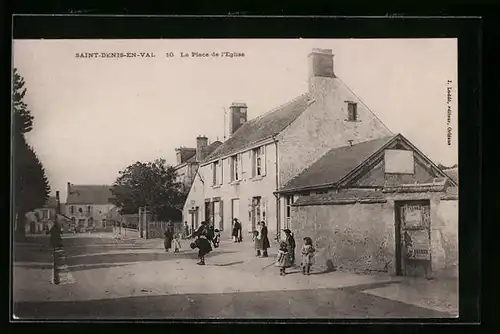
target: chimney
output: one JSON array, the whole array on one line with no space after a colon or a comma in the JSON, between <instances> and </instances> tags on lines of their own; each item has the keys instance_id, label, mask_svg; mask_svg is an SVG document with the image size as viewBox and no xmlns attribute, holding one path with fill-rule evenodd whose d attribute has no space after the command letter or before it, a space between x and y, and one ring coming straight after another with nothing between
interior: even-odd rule
<instances>
[{"instance_id":1,"label":"chimney","mask_svg":"<svg viewBox=\"0 0 500 334\"><path fill-rule=\"evenodd\" d=\"M205 158L206 150L206 149L208 145L208 139L207 137L203 135L204 136L198 136L196 139L197 143L196 152L196 159L199 163L201 161Z\"/></svg>"},{"instance_id":2,"label":"chimney","mask_svg":"<svg viewBox=\"0 0 500 334\"><path fill-rule=\"evenodd\" d=\"M70 194L71 185L70 182L67 182L67 196L71 195Z\"/></svg>"},{"instance_id":3,"label":"chimney","mask_svg":"<svg viewBox=\"0 0 500 334\"><path fill-rule=\"evenodd\" d=\"M309 55L309 86L310 92L312 92L316 83L317 79L328 78L336 78L334 71L334 65L332 49L322 49L314 48Z\"/></svg>"},{"instance_id":4,"label":"chimney","mask_svg":"<svg viewBox=\"0 0 500 334\"><path fill-rule=\"evenodd\" d=\"M176 150L175 148L176 155L177 165L180 165L182 162L182 150L181 148L177 148Z\"/></svg>"},{"instance_id":5,"label":"chimney","mask_svg":"<svg viewBox=\"0 0 500 334\"><path fill-rule=\"evenodd\" d=\"M241 103L233 102L231 106L230 105L229 126L229 137L231 137L233 133L237 130L246 122L247 122L247 107L246 103Z\"/></svg>"},{"instance_id":6,"label":"chimney","mask_svg":"<svg viewBox=\"0 0 500 334\"><path fill-rule=\"evenodd\" d=\"M59 214L61 213L60 208L60 195L59 191L56 191L56 197L57 207L56 211L57 209L56 213Z\"/></svg>"}]
</instances>

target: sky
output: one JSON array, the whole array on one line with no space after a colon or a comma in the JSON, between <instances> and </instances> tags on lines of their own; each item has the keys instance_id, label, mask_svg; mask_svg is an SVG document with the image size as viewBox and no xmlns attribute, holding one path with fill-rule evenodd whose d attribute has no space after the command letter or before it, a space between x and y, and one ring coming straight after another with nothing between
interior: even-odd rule
<instances>
[{"instance_id":1,"label":"sky","mask_svg":"<svg viewBox=\"0 0 500 334\"><path fill-rule=\"evenodd\" d=\"M306 92L308 88L308 55L313 48L333 49L335 73L384 123L393 133L401 133L436 163L451 165L458 163L457 94L457 39L300 39L262 40L158 39L153 40L14 40L13 45L13 63L26 82L27 93L25 100L34 117L34 129L26 136L45 167L53 195L59 189L62 202L66 197L66 183L83 184L112 184L120 171L137 161L149 161L162 157L171 165L176 165L175 147L195 147L197 135L206 135L210 142L225 139L224 113L232 102L247 102L249 119L269 111ZM156 57L114 58L79 58L75 54L95 52L151 53ZM180 52L218 53L227 52L244 53L244 57L181 57ZM451 146L447 141L448 126L452 128ZM448 104L451 108L451 123L447 118ZM448 86L451 90L451 102L447 101Z\"/></svg>"}]
</instances>

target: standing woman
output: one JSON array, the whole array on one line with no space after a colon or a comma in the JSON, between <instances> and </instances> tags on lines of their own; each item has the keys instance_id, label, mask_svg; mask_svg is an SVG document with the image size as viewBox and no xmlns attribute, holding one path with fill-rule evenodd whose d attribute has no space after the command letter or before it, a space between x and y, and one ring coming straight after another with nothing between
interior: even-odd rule
<instances>
[{"instance_id":1,"label":"standing woman","mask_svg":"<svg viewBox=\"0 0 500 334\"><path fill-rule=\"evenodd\" d=\"M169 251L172 246L172 243L174 235L174 230L173 225L170 220L167 224L167 226L164 234L165 238L164 243L166 253L167 252Z\"/></svg>"},{"instance_id":2,"label":"standing woman","mask_svg":"<svg viewBox=\"0 0 500 334\"><path fill-rule=\"evenodd\" d=\"M261 234L260 242L261 240L262 257L268 257L268 254L267 249L270 248L270 243L268 237L268 230L264 221L262 222L261 223L261 229L260 236Z\"/></svg>"},{"instance_id":3,"label":"standing woman","mask_svg":"<svg viewBox=\"0 0 500 334\"><path fill-rule=\"evenodd\" d=\"M233 221L233 225L232 234L233 240L235 243L238 242L239 234L240 224L237 219L238 218L234 218Z\"/></svg>"},{"instance_id":4,"label":"standing woman","mask_svg":"<svg viewBox=\"0 0 500 334\"><path fill-rule=\"evenodd\" d=\"M48 232L45 233L50 234L50 242L53 249L59 248L62 247L62 236L61 238L62 233L61 228L58 221L56 220L51 228Z\"/></svg>"}]
</instances>

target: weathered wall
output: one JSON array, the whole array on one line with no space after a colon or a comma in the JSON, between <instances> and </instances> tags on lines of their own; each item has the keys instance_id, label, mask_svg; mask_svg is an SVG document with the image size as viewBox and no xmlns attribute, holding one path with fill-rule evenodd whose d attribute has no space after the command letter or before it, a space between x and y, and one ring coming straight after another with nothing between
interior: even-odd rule
<instances>
[{"instance_id":1,"label":"weathered wall","mask_svg":"<svg viewBox=\"0 0 500 334\"><path fill-rule=\"evenodd\" d=\"M66 214L69 218L75 217L77 224L79 219L85 219L87 225L87 221L91 216L94 221L94 226L98 227L102 227L102 223L103 219L106 219L107 215L115 206L112 204L69 204L65 206ZM90 212L88 212L88 206L92 207L91 208ZM72 206L74 209L73 213L71 213ZM79 212L80 207L82 209L82 213Z\"/></svg>"},{"instance_id":2,"label":"weathered wall","mask_svg":"<svg viewBox=\"0 0 500 334\"><path fill-rule=\"evenodd\" d=\"M274 238L277 230L276 207L276 200L273 192L277 190L276 185L276 152L275 143L266 144L265 154L266 164L265 176L257 178L252 178L252 167L251 150L245 152L241 155L242 163L242 176L240 182L230 182L230 159L226 158L222 160L223 166L223 181L221 186L212 186L212 169L210 164L201 166L199 170L205 183L204 194L204 199L213 199L219 196L223 202L223 224L225 230L221 233L223 237L230 238L232 222L231 223L232 214L231 199L239 199L239 219L242 224L244 236L251 234L251 226L249 218L249 205L252 197L258 196L262 196L262 211L265 212L265 219L260 219L266 221L268 227L270 238ZM204 205L201 210L204 211Z\"/></svg>"},{"instance_id":3,"label":"weathered wall","mask_svg":"<svg viewBox=\"0 0 500 334\"><path fill-rule=\"evenodd\" d=\"M439 248L443 250L443 256L439 257L440 261L437 263L433 263L435 271L438 276L441 274L448 276L458 276L458 217L458 200L440 200L436 209L436 221L433 225L434 244L439 242L440 246ZM442 273L438 271L444 269L446 270Z\"/></svg>"},{"instance_id":4,"label":"weathered wall","mask_svg":"<svg viewBox=\"0 0 500 334\"><path fill-rule=\"evenodd\" d=\"M367 272L386 272L391 273L395 272L394 209L393 204L389 203L365 204L336 205L298 206L293 208L292 218L292 228L295 233L297 241L301 243L303 237L308 236L312 238L317 248L316 263L320 268L327 268L327 261L332 261L335 267L354 271Z\"/></svg>"},{"instance_id":5,"label":"weathered wall","mask_svg":"<svg viewBox=\"0 0 500 334\"><path fill-rule=\"evenodd\" d=\"M312 83L310 94L311 98L315 100L304 113L297 118L293 123L278 136L279 143L280 187L333 148L349 145L349 139L354 144L364 141L391 135L391 133L359 99L338 79L315 77ZM348 114L346 101L357 102L358 121L347 121Z\"/></svg>"},{"instance_id":6,"label":"weathered wall","mask_svg":"<svg viewBox=\"0 0 500 334\"><path fill-rule=\"evenodd\" d=\"M204 220L204 184L201 180L197 175L194 180L186 200L183 209L183 215L182 220L187 222L191 228L191 215L188 211L192 209L198 207L199 216L198 217L199 221L197 222L200 223Z\"/></svg>"}]
</instances>

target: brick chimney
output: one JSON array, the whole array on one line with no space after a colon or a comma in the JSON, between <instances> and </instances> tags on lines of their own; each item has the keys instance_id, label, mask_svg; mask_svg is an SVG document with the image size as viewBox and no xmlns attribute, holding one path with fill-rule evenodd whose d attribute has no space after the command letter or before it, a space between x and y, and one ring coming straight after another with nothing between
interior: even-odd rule
<instances>
[{"instance_id":1,"label":"brick chimney","mask_svg":"<svg viewBox=\"0 0 500 334\"><path fill-rule=\"evenodd\" d=\"M208 139L207 137L203 135L204 136L198 136L196 139L197 143L196 152L196 160L199 162L203 160L206 156L206 149L208 145Z\"/></svg>"},{"instance_id":2,"label":"brick chimney","mask_svg":"<svg viewBox=\"0 0 500 334\"><path fill-rule=\"evenodd\" d=\"M177 165L180 165L182 162L182 148L177 148L175 149L176 155Z\"/></svg>"},{"instance_id":3,"label":"brick chimney","mask_svg":"<svg viewBox=\"0 0 500 334\"><path fill-rule=\"evenodd\" d=\"M231 106L230 105L229 124L229 137L237 130L246 122L247 122L247 107L246 103L241 103L233 102Z\"/></svg>"},{"instance_id":4,"label":"brick chimney","mask_svg":"<svg viewBox=\"0 0 500 334\"><path fill-rule=\"evenodd\" d=\"M70 194L71 184L70 182L67 182L67 196L71 195Z\"/></svg>"},{"instance_id":5,"label":"brick chimney","mask_svg":"<svg viewBox=\"0 0 500 334\"><path fill-rule=\"evenodd\" d=\"M331 49L322 49L314 48L309 55L309 89L310 93L313 93L317 85L323 80L327 79L336 78L334 71L334 62L333 60L334 56Z\"/></svg>"}]
</instances>

